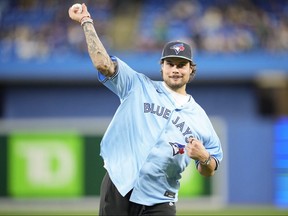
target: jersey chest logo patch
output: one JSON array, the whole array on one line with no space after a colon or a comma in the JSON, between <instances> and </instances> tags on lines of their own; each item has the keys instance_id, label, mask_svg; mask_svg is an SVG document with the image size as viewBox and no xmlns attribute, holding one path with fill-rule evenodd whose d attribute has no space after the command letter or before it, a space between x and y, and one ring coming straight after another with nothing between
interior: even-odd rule
<instances>
[{"instance_id":1,"label":"jersey chest logo patch","mask_svg":"<svg viewBox=\"0 0 288 216\"><path fill-rule=\"evenodd\" d=\"M169 143L172 148L173 156L177 155L178 154L183 154L185 151L185 145L179 144L181 143L173 142L169 142Z\"/></svg>"}]
</instances>

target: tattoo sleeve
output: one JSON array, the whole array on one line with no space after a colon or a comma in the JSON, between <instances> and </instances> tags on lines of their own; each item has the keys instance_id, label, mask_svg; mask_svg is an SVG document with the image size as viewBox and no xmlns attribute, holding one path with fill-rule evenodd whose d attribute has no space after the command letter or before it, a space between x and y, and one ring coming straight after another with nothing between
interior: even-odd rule
<instances>
[{"instance_id":1,"label":"tattoo sleeve","mask_svg":"<svg viewBox=\"0 0 288 216\"><path fill-rule=\"evenodd\" d=\"M105 76L109 76L108 77L112 76L115 72L116 65L113 63L98 36L94 27L92 23L84 23L83 28L85 36L89 54L93 64L97 69L97 70Z\"/></svg>"}]
</instances>

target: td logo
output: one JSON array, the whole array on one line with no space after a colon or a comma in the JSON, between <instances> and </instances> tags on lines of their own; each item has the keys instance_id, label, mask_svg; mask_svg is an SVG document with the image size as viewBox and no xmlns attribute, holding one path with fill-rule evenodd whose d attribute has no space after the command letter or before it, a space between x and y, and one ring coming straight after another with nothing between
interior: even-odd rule
<instances>
[{"instance_id":1,"label":"td logo","mask_svg":"<svg viewBox=\"0 0 288 216\"><path fill-rule=\"evenodd\" d=\"M83 142L80 136L73 134L13 134L9 139L8 150L9 148L9 177L8 181L9 189L9 193L14 196L24 197L67 196L77 196L82 194L83 190L83 175L82 171L83 159Z\"/></svg>"}]
</instances>

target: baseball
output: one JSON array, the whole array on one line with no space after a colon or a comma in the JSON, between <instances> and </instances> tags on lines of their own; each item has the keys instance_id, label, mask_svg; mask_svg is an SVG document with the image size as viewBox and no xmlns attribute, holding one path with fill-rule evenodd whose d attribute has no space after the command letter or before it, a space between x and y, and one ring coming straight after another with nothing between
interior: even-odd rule
<instances>
[{"instance_id":1,"label":"baseball","mask_svg":"<svg viewBox=\"0 0 288 216\"><path fill-rule=\"evenodd\" d=\"M75 9L77 14L81 14L82 10L82 5L79 3L77 3L73 5L72 8L74 11Z\"/></svg>"}]
</instances>

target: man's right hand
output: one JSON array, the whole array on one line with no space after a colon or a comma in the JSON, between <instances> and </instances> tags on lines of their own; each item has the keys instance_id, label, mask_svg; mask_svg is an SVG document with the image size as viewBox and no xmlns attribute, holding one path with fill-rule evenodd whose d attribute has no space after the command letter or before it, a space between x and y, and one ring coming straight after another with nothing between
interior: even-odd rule
<instances>
[{"instance_id":1,"label":"man's right hand","mask_svg":"<svg viewBox=\"0 0 288 216\"><path fill-rule=\"evenodd\" d=\"M89 17L90 19L90 13L88 11L87 7L83 2L82 7L82 11L81 13L77 13L77 9L70 7L68 11L69 15L69 17L73 20L78 22L81 23L81 20L85 17Z\"/></svg>"}]
</instances>

